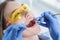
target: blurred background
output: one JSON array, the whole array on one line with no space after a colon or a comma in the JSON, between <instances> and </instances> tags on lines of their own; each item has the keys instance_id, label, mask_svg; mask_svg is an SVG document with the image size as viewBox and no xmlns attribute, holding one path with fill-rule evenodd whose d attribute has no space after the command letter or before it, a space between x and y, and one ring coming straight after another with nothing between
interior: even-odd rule
<instances>
[{"instance_id":1,"label":"blurred background","mask_svg":"<svg viewBox=\"0 0 60 40\"><path fill-rule=\"evenodd\" d=\"M41 13L45 11L51 11L55 13L56 14L60 14L60 0L14 0L17 2L21 4L25 3L26 4L35 12L35 16L37 17L40 16ZM6 0L0 0L0 4L5 1ZM59 16L58 18L60 19Z\"/></svg>"}]
</instances>

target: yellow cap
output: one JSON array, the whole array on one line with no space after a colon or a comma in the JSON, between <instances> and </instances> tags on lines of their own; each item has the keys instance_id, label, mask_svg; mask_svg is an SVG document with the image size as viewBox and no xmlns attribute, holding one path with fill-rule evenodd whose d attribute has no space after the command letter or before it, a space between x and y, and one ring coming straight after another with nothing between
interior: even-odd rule
<instances>
[{"instance_id":1,"label":"yellow cap","mask_svg":"<svg viewBox=\"0 0 60 40\"><path fill-rule=\"evenodd\" d=\"M19 8L13 11L9 17L8 20L10 23L13 23L22 18L24 14L24 10L29 11L30 11L30 9L26 4L22 4Z\"/></svg>"}]
</instances>

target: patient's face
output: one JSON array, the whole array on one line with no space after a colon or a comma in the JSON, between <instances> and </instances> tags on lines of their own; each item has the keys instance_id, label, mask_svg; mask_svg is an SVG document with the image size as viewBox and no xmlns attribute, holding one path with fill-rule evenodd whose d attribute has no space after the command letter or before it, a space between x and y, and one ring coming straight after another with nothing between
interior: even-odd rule
<instances>
[{"instance_id":1,"label":"patient's face","mask_svg":"<svg viewBox=\"0 0 60 40\"><path fill-rule=\"evenodd\" d=\"M34 20L34 16L32 12L30 11L28 12L22 17L23 18L16 23L21 23L25 24L27 28L25 28L27 29L23 31L23 37L27 37L35 35L39 33L40 32L40 28L36 21ZM10 13L17 8L20 7L20 4L18 4L14 2L9 2L6 7L5 10L5 14L4 14L6 18L7 18L9 14L7 13ZM11 4L12 4L12 5L11 6ZM7 8L7 6L8 6L8 7ZM13 6L14 6L14 7L13 8Z\"/></svg>"},{"instance_id":2,"label":"patient's face","mask_svg":"<svg viewBox=\"0 0 60 40\"><path fill-rule=\"evenodd\" d=\"M34 16L32 12L31 11L27 13L24 18L25 18L27 27L25 31L23 31L23 37L27 37L36 35L40 32L40 28L36 21L34 20Z\"/></svg>"}]
</instances>

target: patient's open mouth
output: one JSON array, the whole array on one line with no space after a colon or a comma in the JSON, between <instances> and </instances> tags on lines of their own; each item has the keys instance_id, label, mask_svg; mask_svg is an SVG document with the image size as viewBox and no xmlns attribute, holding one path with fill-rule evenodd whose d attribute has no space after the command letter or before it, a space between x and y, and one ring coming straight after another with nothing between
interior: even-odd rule
<instances>
[{"instance_id":1,"label":"patient's open mouth","mask_svg":"<svg viewBox=\"0 0 60 40\"><path fill-rule=\"evenodd\" d=\"M34 19L32 20L31 20L29 24L28 23L27 27L31 27L35 25L35 23L36 23Z\"/></svg>"}]
</instances>

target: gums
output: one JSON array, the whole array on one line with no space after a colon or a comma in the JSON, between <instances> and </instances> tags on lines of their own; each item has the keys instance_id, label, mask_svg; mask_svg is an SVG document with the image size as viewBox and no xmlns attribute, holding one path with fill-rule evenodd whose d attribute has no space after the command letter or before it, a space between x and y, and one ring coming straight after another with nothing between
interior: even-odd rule
<instances>
[{"instance_id":1,"label":"gums","mask_svg":"<svg viewBox=\"0 0 60 40\"><path fill-rule=\"evenodd\" d=\"M28 23L27 27L31 27L34 26L35 22L36 23L34 19L32 20L31 20L29 24Z\"/></svg>"}]
</instances>

